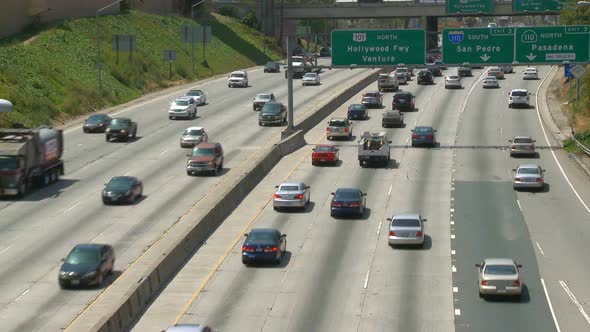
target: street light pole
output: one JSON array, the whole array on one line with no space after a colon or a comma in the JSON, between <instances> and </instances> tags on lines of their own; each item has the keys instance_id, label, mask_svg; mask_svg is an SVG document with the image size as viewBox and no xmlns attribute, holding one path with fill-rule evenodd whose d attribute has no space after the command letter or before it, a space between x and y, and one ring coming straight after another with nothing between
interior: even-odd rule
<instances>
[{"instance_id":1,"label":"street light pole","mask_svg":"<svg viewBox=\"0 0 590 332\"><path fill-rule=\"evenodd\" d=\"M191 19L195 20L194 19L194 8L202 3L206 1L207 0L202 0L197 3L193 5L191 5Z\"/></svg>"},{"instance_id":2,"label":"street light pole","mask_svg":"<svg viewBox=\"0 0 590 332\"><path fill-rule=\"evenodd\" d=\"M97 60L98 72L99 92L99 96L102 96L102 87L101 66L101 59L100 54L101 56L101 51L100 44L101 46L100 35L100 27L98 19L99 17L99 13L104 10L114 5L119 3L124 0L118 0L96 11L96 15L95 19L96 23L97 39Z\"/></svg>"}]
</instances>

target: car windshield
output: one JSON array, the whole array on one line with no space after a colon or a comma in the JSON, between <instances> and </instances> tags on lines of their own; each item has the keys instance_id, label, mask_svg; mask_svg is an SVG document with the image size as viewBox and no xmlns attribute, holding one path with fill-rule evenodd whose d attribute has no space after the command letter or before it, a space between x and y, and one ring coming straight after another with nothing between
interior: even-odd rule
<instances>
[{"instance_id":1,"label":"car windshield","mask_svg":"<svg viewBox=\"0 0 590 332\"><path fill-rule=\"evenodd\" d=\"M537 70L533 68L529 68L524 70L526 71L524 72L532 73L536 73Z\"/></svg>"},{"instance_id":2,"label":"car windshield","mask_svg":"<svg viewBox=\"0 0 590 332\"><path fill-rule=\"evenodd\" d=\"M0 170L16 170L18 164L17 162L17 158L14 156L0 156Z\"/></svg>"},{"instance_id":3,"label":"car windshield","mask_svg":"<svg viewBox=\"0 0 590 332\"><path fill-rule=\"evenodd\" d=\"M525 91L512 91L512 96L526 96L529 94Z\"/></svg>"},{"instance_id":4,"label":"car windshield","mask_svg":"<svg viewBox=\"0 0 590 332\"><path fill-rule=\"evenodd\" d=\"M391 226L398 227L420 227L420 223L419 220L415 219L393 219L392 224Z\"/></svg>"},{"instance_id":5,"label":"car windshield","mask_svg":"<svg viewBox=\"0 0 590 332\"><path fill-rule=\"evenodd\" d=\"M366 94L365 92L365 97L379 97L379 94L376 92L367 92Z\"/></svg>"},{"instance_id":6,"label":"car windshield","mask_svg":"<svg viewBox=\"0 0 590 332\"><path fill-rule=\"evenodd\" d=\"M129 124L129 120L127 119L114 119L111 121L111 125L127 125Z\"/></svg>"},{"instance_id":7,"label":"car windshield","mask_svg":"<svg viewBox=\"0 0 590 332\"><path fill-rule=\"evenodd\" d=\"M183 135L192 136L202 136L203 134L203 130L201 129L187 129L183 134Z\"/></svg>"},{"instance_id":8,"label":"car windshield","mask_svg":"<svg viewBox=\"0 0 590 332\"><path fill-rule=\"evenodd\" d=\"M282 106L281 104L275 103L265 103L262 109L263 114L264 113L277 113L281 112Z\"/></svg>"},{"instance_id":9,"label":"car windshield","mask_svg":"<svg viewBox=\"0 0 590 332\"><path fill-rule=\"evenodd\" d=\"M334 120L334 119L330 121L329 126L336 127L345 127L346 125L346 121L344 120Z\"/></svg>"},{"instance_id":10,"label":"car windshield","mask_svg":"<svg viewBox=\"0 0 590 332\"><path fill-rule=\"evenodd\" d=\"M379 74L379 79L385 79L389 78L389 74L383 73L384 74Z\"/></svg>"},{"instance_id":11,"label":"car windshield","mask_svg":"<svg viewBox=\"0 0 590 332\"><path fill-rule=\"evenodd\" d=\"M516 274L516 270L514 266L512 265L486 265L484 271L485 274L494 275L512 275Z\"/></svg>"},{"instance_id":12,"label":"car windshield","mask_svg":"<svg viewBox=\"0 0 590 332\"><path fill-rule=\"evenodd\" d=\"M200 96L204 93L202 91L198 90L191 90L186 94L189 96Z\"/></svg>"},{"instance_id":13,"label":"car windshield","mask_svg":"<svg viewBox=\"0 0 590 332\"><path fill-rule=\"evenodd\" d=\"M490 67L489 72L500 72L500 69L498 68L491 68Z\"/></svg>"},{"instance_id":14,"label":"car windshield","mask_svg":"<svg viewBox=\"0 0 590 332\"><path fill-rule=\"evenodd\" d=\"M192 156L214 156L215 154L215 149L213 148L194 148L192 152Z\"/></svg>"},{"instance_id":15,"label":"car windshield","mask_svg":"<svg viewBox=\"0 0 590 332\"><path fill-rule=\"evenodd\" d=\"M99 256L99 252L96 250L92 250L74 249L67 257L65 261L66 263L74 265L79 265L94 264L98 263L100 259Z\"/></svg>"},{"instance_id":16,"label":"car windshield","mask_svg":"<svg viewBox=\"0 0 590 332\"><path fill-rule=\"evenodd\" d=\"M297 191L299 190L299 186L295 185L283 185L278 189L281 191Z\"/></svg>"},{"instance_id":17,"label":"car windshield","mask_svg":"<svg viewBox=\"0 0 590 332\"><path fill-rule=\"evenodd\" d=\"M231 74L231 77L234 78L243 78L244 76L244 74L239 73L238 73Z\"/></svg>"},{"instance_id":18,"label":"car windshield","mask_svg":"<svg viewBox=\"0 0 590 332\"><path fill-rule=\"evenodd\" d=\"M104 115L91 115L86 121L89 123L99 123L103 122L106 118Z\"/></svg>"},{"instance_id":19,"label":"car windshield","mask_svg":"<svg viewBox=\"0 0 590 332\"><path fill-rule=\"evenodd\" d=\"M524 174L537 175L540 173L538 168L519 168L517 174Z\"/></svg>"},{"instance_id":20,"label":"car windshield","mask_svg":"<svg viewBox=\"0 0 590 332\"><path fill-rule=\"evenodd\" d=\"M431 73L428 71L421 71L417 74L420 76L423 76L428 75Z\"/></svg>"},{"instance_id":21,"label":"car windshield","mask_svg":"<svg viewBox=\"0 0 590 332\"><path fill-rule=\"evenodd\" d=\"M386 112L384 115L385 117L390 118L395 118L400 117L401 113L397 112Z\"/></svg>"},{"instance_id":22,"label":"car windshield","mask_svg":"<svg viewBox=\"0 0 590 332\"><path fill-rule=\"evenodd\" d=\"M450 80L457 80L460 78L457 76L448 76L447 79Z\"/></svg>"},{"instance_id":23,"label":"car windshield","mask_svg":"<svg viewBox=\"0 0 590 332\"><path fill-rule=\"evenodd\" d=\"M406 68L399 67L401 68L397 68L397 72L402 73L404 73L408 71L408 69Z\"/></svg>"},{"instance_id":24,"label":"car windshield","mask_svg":"<svg viewBox=\"0 0 590 332\"><path fill-rule=\"evenodd\" d=\"M360 192L357 190L337 190L334 196L336 200L337 199L359 199L360 197Z\"/></svg>"},{"instance_id":25,"label":"car windshield","mask_svg":"<svg viewBox=\"0 0 590 332\"><path fill-rule=\"evenodd\" d=\"M269 94L258 94L256 97L256 99L266 100L270 100L271 98Z\"/></svg>"},{"instance_id":26,"label":"car windshield","mask_svg":"<svg viewBox=\"0 0 590 332\"><path fill-rule=\"evenodd\" d=\"M365 110L365 106L362 104L353 104L349 106L349 110L360 111Z\"/></svg>"},{"instance_id":27,"label":"car windshield","mask_svg":"<svg viewBox=\"0 0 590 332\"><path fill-rule=\"evenodd\" d=\"M496 78L494 77L487 77L483 80L488 81L496 81Z\"/></svg>"},{"instance_id":28,"label":"car windshield","mask_svg":"<svg viewBox=\"0 0 590 332\"><path fill-rule=\"evenodd\" d=\"M316 78L317 74L313 73L308 73L304 75L304 77L309 78Z\"/></svg>"},{"instance_id":29,"label":"car windshield","mask_svg":"<svg viewBox=\"0 0 590 332\"><path fill-rule=\"evenodd\" d=\"M410 99L412 95L408 94L398 94L394 96L394 98L396 101L400 99Z\"/></svg>"},{"instance_id":30,"label":"car windshield","mask_svg":"<svg viewBox=\"0 0 590 332\"><path fill-rule=\"evenodd\" d=\"M173 103L177 106L187 106L189 105L189 101L187 100L177 100Z\"/></svg>"},{"instance_id":31,"label":"car windshield","mask_svg":"<svg viewBox=\"0 0 590 332\"><path fill-rule=\"evenodd\" d=\"M276 241L276 235L270 232L251 232L248 236L246 242L250 244L258 244L275 243Z\"/></svg>"},{"instance_id":32,"label":"car windshield","mask_svg":"<svg viewBox=\"0 0 590 332\"><path fill-rule=\"evenodd\" d=\"M415 133L430 133L434 130L432 128L428 127L416 127L414 130Z\"/></svg>"},{"instance_id":33,"label":"car windshield","mask_svg":"<svg viewBox=\"0 0 590 332\"><path fill-rule=\"evenodd\" d=\"M112 190L125 190L129 188L130 188L134 181L132 179L125 177L116 177L112 179L111 179L109 183L107 185L107 189Z\"/></svg>"},{"instance_id":34,"label":"car windshield","mask_svg":"<svg viewBox=\"0 0 590 332\"><path fill-rule=\"evenodd\" d=\"M266 65L266 67L276 67L277 65L277 63L273 62L268 62Z\"/></svg>"},{"instance_id":35,"label":"car windshield","mask_svg":"<svg viewBox=\"0 0 590 332\"><path fill-rule=\"evenodd\" d=\"M315 149L316 152L332 152L333 150L333 148L328 146L320 146Z\"/></svg>"},{"instance_id":36,"label":"car windshield","mask_svg":"<svg viewBox=\"0 0 590 332\"><path fill-rule=\"evenodd\" d=\"M531 138L514 138L513 141L513 143L533 143Z\"/></svg>"}]
</instances>

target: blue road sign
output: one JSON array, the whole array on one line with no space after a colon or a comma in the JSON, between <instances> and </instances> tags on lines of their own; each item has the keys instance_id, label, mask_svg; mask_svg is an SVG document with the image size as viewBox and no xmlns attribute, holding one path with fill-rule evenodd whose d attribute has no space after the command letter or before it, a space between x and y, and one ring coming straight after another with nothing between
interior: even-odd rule
<instances>
[{"instance_id":1,"label":"blue road sign","mask_svg":"<svg viewBox=\"0 0 590 332\"><path fill-rule=\"evenodd\" d=\"M570 78L574 78L575 76L571 71L571 70L574 66L574 64L565 64L564 67L564 71L565 77Z\"/></svg>"}]
</instances>

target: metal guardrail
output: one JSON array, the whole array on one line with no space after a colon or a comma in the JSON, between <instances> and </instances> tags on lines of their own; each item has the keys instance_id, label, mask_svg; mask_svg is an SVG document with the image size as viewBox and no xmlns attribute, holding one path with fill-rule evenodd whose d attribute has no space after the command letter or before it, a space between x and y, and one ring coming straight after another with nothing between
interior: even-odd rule
<instances>
[{"instance_id":1,"label":"metal guardrail","mask_svg":"<svg viewBox=\"0 0 590 332\"><path fill-rule=\"evenodd\" d=\"M577 146L585 153L589 156L590 156L590 148L587 147L575 138L575 135L572 135L572 139L576 145Z\"/></svg>"}]
</instances>

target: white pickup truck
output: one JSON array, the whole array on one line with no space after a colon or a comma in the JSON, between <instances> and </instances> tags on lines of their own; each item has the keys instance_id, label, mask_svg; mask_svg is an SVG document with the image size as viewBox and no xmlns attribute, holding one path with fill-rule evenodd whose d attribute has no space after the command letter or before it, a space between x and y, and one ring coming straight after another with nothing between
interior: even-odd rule
<instances>
[{"instance_id":1,"label":"white pickup truck","mask_svg":"<svg viewBox=\"0 0 590 332\"><path fill-rule=\"evenodd\" d=\"M393 142L389 140L386 132L375 133L365 132L361 137L358 143L358 156L359 166L364 167L369 164L379 163L385 167L388 163L390 159L390 151L389 144Z\"/></svg>"},{"instance_id":2,"label":"white pickup truck","mask_svg":"<svg viewBox=\"0 0 590 332\"><path fill-rule=\"evenodd\" d=\"M306 60L305 56L292 56L293 78L301 78L307 73L312 72L319 73L320 68L314 68L314 65L311 60ZM285 70L285 78L287 78L287 71ZM288 69L287 68L286 65L284 69Z\"/></svg>"}]
</instances>

